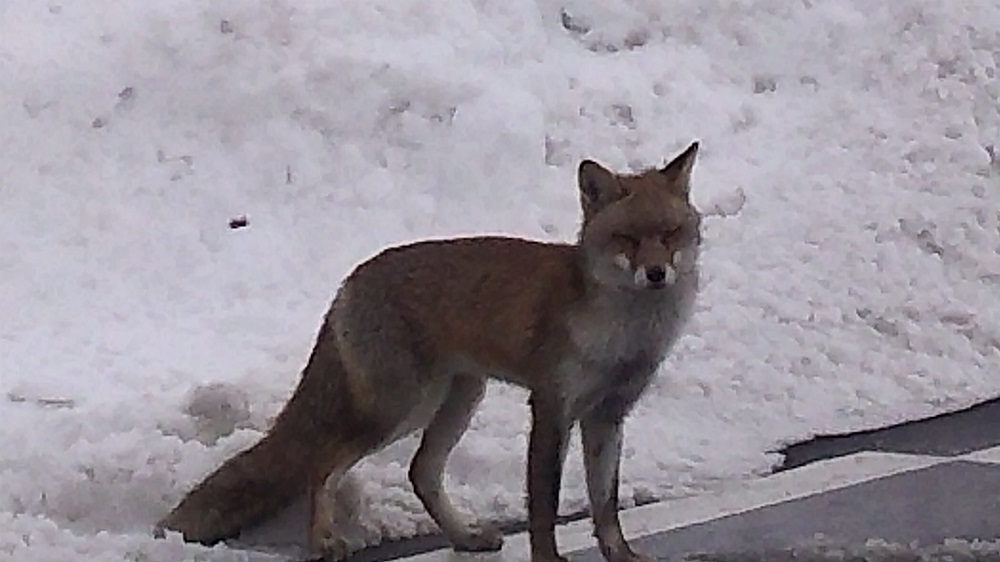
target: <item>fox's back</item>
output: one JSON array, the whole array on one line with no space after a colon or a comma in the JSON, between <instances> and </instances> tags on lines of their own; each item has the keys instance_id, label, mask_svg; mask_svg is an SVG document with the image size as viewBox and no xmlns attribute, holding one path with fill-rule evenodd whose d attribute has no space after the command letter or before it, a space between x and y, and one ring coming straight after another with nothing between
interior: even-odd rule
<instances>
[{"instance_id":1,"label":"fox's back","mask_svg":"<svg viewBox=\"0 0 1000 562\"><path fill-rule=\"evenodd\" d=\"M358 309L377 309L382 313L395 315L406 324L411 342L430 360L445 358L466 358L484 367L509 371L526 369L541 347L557 342L567 312L584 296L584 279L577 246L495 236L487 236L419 242L387 249L357 267L345 281L341 298L350 298Z\"/></svg>"}]
</instances>

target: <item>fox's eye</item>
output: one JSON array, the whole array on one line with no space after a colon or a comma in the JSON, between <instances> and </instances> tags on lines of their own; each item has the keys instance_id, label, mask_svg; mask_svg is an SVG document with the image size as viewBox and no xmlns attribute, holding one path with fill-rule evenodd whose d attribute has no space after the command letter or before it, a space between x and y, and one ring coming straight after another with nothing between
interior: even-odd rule
<instances>
[{"instance_id":1,"label":"fox's eye","mask_svg":"<svg viewBox=\"0 0 1000 562\"><path fill-rule=\"evenodd\" d=\"M612 236L615 240L625 245L632 247L637 247L639 244L639 240L632 236L625 234L617 233Z\"/></svg>"}]
</instances>

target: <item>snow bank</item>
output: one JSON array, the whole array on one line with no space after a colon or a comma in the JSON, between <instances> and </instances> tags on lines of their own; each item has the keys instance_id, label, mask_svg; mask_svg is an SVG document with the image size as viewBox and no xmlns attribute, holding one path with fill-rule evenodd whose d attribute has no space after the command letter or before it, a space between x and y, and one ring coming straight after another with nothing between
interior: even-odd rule
<instances>
[{"instance_id":1,"label":"snow bank","mask_svg":"<svg viewBox=\"0 0 1000 562\"><path fill-rule=\"evenodd\" d=\"M421 238L492 231L553 240L571 240L578 224L574 172L580 157L593 157L619 169L660 163L697 137L704 145L695 174L697 203L707 212L704 286L696 321L629 425L624 497L666 497L702 492L718 481L762 473L780 459L769 450L816 433L866 428L955 409L998 395L1000 244L998 176L1000 7L988 0L794 3L778 0L289 1L285 0L132 2L11 0L0 4L0 551L16 560L117 557L173 560L209 552L149 538L149 526L220 460L253 442L289 394L335 286L351 266L385 245ZM461 507L498 518L523 518L524 394L496 386L450 464L450 485ZM359 466L360 524L369 543L433 529L404 480L412 441L397 445ZM567 470L564 509L583 506L583 475L574 449ZM198 388L215 389L192 410ZM230 229L229 220L246 216L247 228Z\"/></svg>"}]
</instances>

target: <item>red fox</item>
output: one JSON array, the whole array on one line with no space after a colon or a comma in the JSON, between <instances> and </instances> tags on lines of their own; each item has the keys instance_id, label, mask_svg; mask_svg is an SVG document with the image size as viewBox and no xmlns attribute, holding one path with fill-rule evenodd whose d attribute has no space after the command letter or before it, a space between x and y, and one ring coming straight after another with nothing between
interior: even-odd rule
<instances>
[{"instance_id":1,"label":"red fox","mask_svg":"<svg viewBox=\"0 0 1000 562\"><path fill-rule=\"evenodd\" d=\"M594 534L603 556L610 562L637 562L648 558L633 551L623 536L617 510L623 422L691 315L698 286L700 216L689 198L690 177L698 146L696 142L663 167L632 174L615 174L590 159L580 163L577 174L583 221L575 244L549 243L502 237L474 237L422 242L387 249L357 267L341 285L320 328L313 349L295 391L262 440L226 462L190 492L157 527L181 532L186 540L210 543L233 537L283 508L304 492L311 495L310 546L327 560L340 560L351 553L329 524L333 507L324 487L332 488L358 460L415 431L422 430L422 440L409 468L409 478L422 504L456 550L493 551L502 548L503 536L494 525L468 519L453 506L442 485L447 458L467 428L490 378L522 386L530 392L531 429L526 467L531 562L561 562L554 535L565 450L572 426L579 421Z\"/></svg>"}]
</instances>

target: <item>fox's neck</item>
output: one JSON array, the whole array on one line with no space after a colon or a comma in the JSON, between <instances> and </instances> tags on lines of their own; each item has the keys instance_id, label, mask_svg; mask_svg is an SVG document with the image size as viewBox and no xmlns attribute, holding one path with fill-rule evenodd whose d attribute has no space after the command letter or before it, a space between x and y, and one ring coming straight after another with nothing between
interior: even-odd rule
<instances>
[{"instance_id":1,"label":"fox's neck","mask_svg":"<svg viewBox=\"0 0 1000 562\"><path fill-rule=\"evenodd\" d=\"M575 350L586 364L597 365L603 370L629 379L648 380L680 334L693 306L694 294L687 279L681 278L676 284L656 290L622 289L608 286L591 279L586 284L584 293L576 308L567 318L570 337Z\"/></svg>"}]
</instances>

